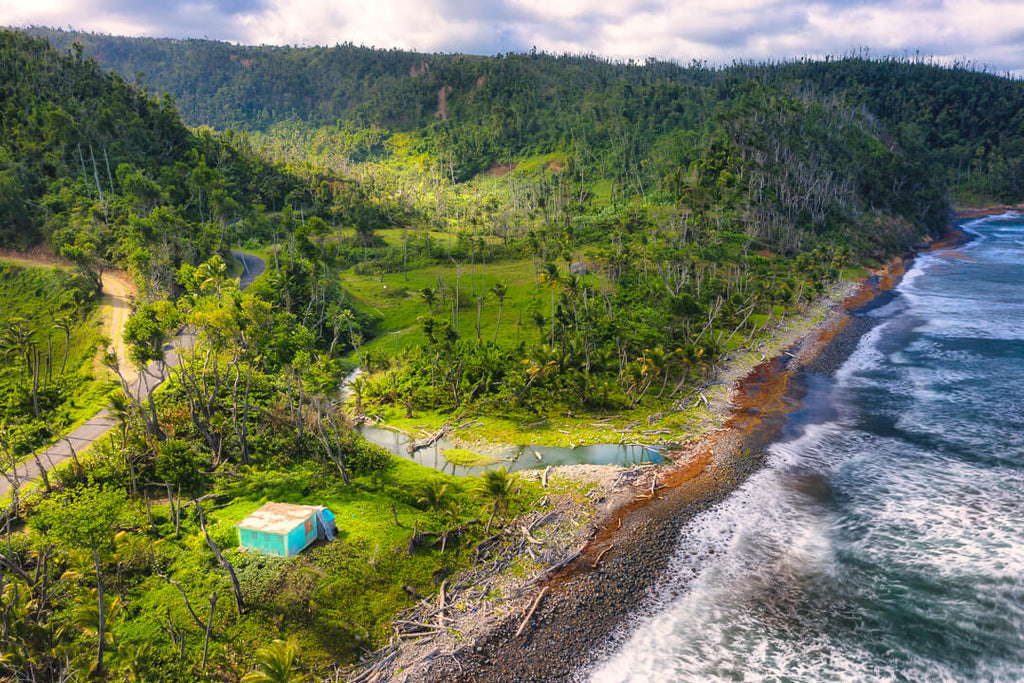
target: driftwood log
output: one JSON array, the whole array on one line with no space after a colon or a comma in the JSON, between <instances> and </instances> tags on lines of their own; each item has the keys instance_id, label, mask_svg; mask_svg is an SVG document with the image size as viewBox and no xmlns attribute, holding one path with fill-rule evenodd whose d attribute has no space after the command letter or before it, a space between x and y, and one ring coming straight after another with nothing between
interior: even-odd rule
<instances>
[{"instance_id":1,"label":"driftwood log","mask_svg":"<svg viewBox=\"0 0 1024 683\"><path fill-rule=\"evenodd\" d=\"M548 590L548 586L544 586L539 592L532 605L516 632L514 637L518 637L522 634L536 610L544 596Z\"/></svg>"},{"instance_id":2,"label":"driftwood log","mask_svg":"<svg viewBox=\"0 0 1024 683\"><path fill-rule=\"evenodd\" d=\"M482 523L479 518L474 518L442 532L418 532L418 522L414 524L414 532L408 543L408 552L412 555L418 548L427 546L436 547L440 544L443 553L450 541L456 540L467 532L471 526L478 525Z\"/></svg>"},{"instance_id":3,"label":"driftwood log","mask_svg":"<svg viewBox=\"0 0 1024 683\"><path fill-rule=\"evenodd\" d=\"M408 452L412 453L420 449L433 445L440 440L452 432L469 426L474 423L471 421L455 426L450 423L446 423L436 432L421 439L411 442L407 447Z\"/></svg>"}]
</instances>

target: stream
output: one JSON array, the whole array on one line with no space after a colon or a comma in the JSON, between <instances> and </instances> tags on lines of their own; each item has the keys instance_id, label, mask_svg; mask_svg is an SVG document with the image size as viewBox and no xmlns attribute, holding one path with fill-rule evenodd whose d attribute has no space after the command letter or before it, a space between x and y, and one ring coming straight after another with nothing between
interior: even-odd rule
<instances>
[{"instance_id":1,"label":"stream","mask_svg":"<svg viewBox=\"0 0 1024 683\"><path fill-rule=\"evenodd\" d=\"M357 429L367 441L382 447L397 456L409 459L431 468L458 476L478 475L486 469L503 466L512 471L553 466L583 464L631 466L649 462L660 463L663 458L656 447L631 444L599 444L579 446L574 448L533 445L511 445L490 449L484 454L501 459L496 463L483 467L464 467L448 462L442 452L458 446L444 439L410 454L407 447L412 439L405 435L388 429L364 426Z\"/></svg>"}]
</instances>

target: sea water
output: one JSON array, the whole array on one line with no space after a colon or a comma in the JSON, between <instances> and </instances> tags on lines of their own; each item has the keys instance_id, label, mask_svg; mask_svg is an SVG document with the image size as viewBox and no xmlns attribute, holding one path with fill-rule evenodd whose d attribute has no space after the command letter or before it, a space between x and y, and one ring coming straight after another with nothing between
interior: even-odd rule
<instances>
[{"instance_id":1,"label":"sea water","mask_svg":"<svg viewBox=\"0 0 1024 683\"><path fill-rule=\"evenodd\" d=\"M1024 681L1024 217L1009 214L964 225L975 238L968 246L919 256L891 302L867 314L878 321L835 377L810 377L806 411L798 411L782 440L770 447L767 465L722 503L684 527L666 579L653 589L647 609L631 623L602 663L577 678L602 683L625 681Z\"/></svg>"}]
</instances>

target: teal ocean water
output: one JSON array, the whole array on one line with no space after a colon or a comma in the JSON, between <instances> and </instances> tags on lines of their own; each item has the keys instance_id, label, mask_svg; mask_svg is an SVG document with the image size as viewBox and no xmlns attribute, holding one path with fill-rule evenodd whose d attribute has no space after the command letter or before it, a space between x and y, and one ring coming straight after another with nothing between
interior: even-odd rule
<instances>
[{"instance_id":1,"label":"teal ocean water","mask_svg":"<svg viewBox=\"0 0 1024 683\"><path fill-rule=\"evenodd\" d=\"M700 516L682 532L668 577L652 592L649 609L629 626L605 661L578 677L600 683L627 681L1024 681L1024 216L1009 214L965 224L974 241L956 250L926 254L917 259L891 301L867 314L878 321L835 377L809 377L805 409L796 413L785 438L770 447L769 463L724 502Z\"/></svg>"}]
</instances>

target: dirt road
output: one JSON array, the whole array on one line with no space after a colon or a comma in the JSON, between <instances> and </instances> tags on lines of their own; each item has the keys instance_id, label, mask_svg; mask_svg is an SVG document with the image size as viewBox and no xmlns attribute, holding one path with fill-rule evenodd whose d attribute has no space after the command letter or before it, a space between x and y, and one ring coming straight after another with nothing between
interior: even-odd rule
<instances>
[{"instance_id":1,"label":"dirt road","mask_svg":"<svg viewBox=\"0 0 1024 683\"><path fill-rule=\"evenodd\" d=\"M146 369L140 382L137 374L129 361L123 331L131 310L132 287L121 273L107 271L102 276L103 291L101 303L104 319L104 330L118 356L125 378L131 383L134 394L141 395L160 384L166 377L155 363ZM42 470L50 470L69 459L104 436L117 423L107 409L103 409L64 438L34 457L30 458L0 478L0 498L11 490L12 485L20 487L27 482L40 478ZM244 290L265 268L265 261L255 255L233 251L232 254L242 262L244 269L239 286ZM0 250L0 259L13 261L27 266L46 267L69 266L60 260L42 255L25 255ZM176 347L191 343L191 336L183 331L165 351L165 362L168 368L177 364Z\"/></svg>"}]
</instances>

